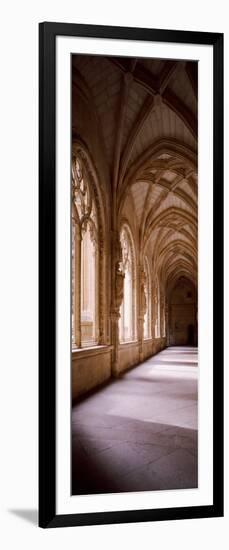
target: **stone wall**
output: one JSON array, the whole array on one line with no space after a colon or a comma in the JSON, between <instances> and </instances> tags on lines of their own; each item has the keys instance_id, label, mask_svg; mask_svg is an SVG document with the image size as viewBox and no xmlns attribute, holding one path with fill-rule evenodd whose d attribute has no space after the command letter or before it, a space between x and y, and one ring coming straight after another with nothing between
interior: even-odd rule
<instances>
[{"instance_id":1,"label":"stone wall","mask_svg":"<svg viewBox=\"0 0 229 550\"><path fill-rule=\"evenodd\" d=\"M105 382L111 377L111 346L102 346L100 347L88 348L77 350L72 352L72 396L73 400Z\"/></svg>"},{"instance_id":2,"label":"stone wall","mask_svg":"<svg viewBox=\"0 0 229 550\"><path fill-rule=\"evenodd\" d=\"M112 375L111 370L111 346L101 346L97 347L87 348L73 351L72 356L72 398L74 400L87 393L94 388L104 383L110 379ZM140 347L138 342L132 342L119 345L118 353L119 363L119 370L116 374L117 376L134 366L140 364ZM143 348L144 360L157 353L166 347L165 338L144 340Z\"/></svg>"},{"instance_id":3,"label":"stone wall","mask_svg":"<svg viewBox=\"0 0 229 550\"><path fill-rule=\"evenodd\" d=\"M139 363L139 347L138 342L133 342L135 343L125 343L120 345L119 348L118 352L119 366L119 373L120 373Z\"/></svg>"}]
</instances>

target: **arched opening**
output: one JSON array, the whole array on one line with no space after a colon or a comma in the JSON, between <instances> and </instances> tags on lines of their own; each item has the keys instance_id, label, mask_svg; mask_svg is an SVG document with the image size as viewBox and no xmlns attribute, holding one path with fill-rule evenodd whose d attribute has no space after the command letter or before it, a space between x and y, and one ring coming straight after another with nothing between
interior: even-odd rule
<instances>
[{"instance_id":1,"label":"arched opening","mask_svg":"<svg viewBox=\"0 0 229 550\"><path fill-rule=\"evenodd\" d=\"M195 286L190 280L185 277L181 277L172 288L169 299L169 344L176 346L197 346L197 299Z\"/></svg>"},{"instance_id":2,"label":"arched opening","mask_svg":"<svg viewBox=\"0 0 229 550\"><path fill-rule=\"evenodd\" d=\"M90 226L88 222L82 232L81 251L81 325L81 340L83 346L92 343L96 343L96 247L94 242L90 233Z\"/></svg>"},{"instance_id":3,"label":"arched opening","mask_svg":"<svg viewBox=\"0 0 229 550\"><path fill-rule=\"evenodd\" d=\"M72 216L73 220L72 227L72 335L73 347L86 347L98 343L99 327L99 317L98 313L99 305L99 297L98 293L99 279L99 241L98 216L95 198L87 169L80 155L74 155L72 163Z\"/></svg>"}]
</instances>

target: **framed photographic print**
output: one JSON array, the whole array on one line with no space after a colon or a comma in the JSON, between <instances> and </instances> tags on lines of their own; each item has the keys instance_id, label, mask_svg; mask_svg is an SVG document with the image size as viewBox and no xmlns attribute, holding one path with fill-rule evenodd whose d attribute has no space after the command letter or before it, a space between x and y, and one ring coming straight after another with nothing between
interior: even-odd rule
<instances>
[{"instance_id":1,"label":"framed photographic print","mask_svg":"<svg viewBox=\"0 0 229 550\"><path fill-rule=\"evenodd\" d=\"M40 267L39 482L39 526L50 527L223 516L223 34L55 23L41 23L40 28L40 130L39 153L40 233Z\"/></svg>"}]
</instances>

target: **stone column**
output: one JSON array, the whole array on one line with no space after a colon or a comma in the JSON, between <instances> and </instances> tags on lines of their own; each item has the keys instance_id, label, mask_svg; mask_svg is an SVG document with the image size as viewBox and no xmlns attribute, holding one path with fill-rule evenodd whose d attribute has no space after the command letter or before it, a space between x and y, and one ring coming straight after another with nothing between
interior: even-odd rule
<instances>
[{"instance_id":1,"label":"stone column","mask_svg":"<svg viewBox=\"0 0 229 550\"><path fill-rule=\"evenodd\" d=\"M146 303L145 287L146 279L144 269L140 264L139 269L139 285L140 291L139 310L139 314L138 318L139 324L139 360L143 362L144 356L144 349L143 351L144 343L144 318L146 311L147 304Z\"/></svg>"},{"instance_id":2,"label":"stone column","mask_svg":"<svg viewBox=\"0 0 229 550\"><path fill-rule=\"evenodd\" d=\"M168 311L168 331L169 345L173 345L174 344L174 340L173 323L172 310L172 306L170 302L169 304Z\"/></svg>"},{"instance_id":3,"label":"stone column","mask_svg":"<svg viewBox=\"0 0 229 550\"><path fill-rule=\"evenodd\" d=\"M120 242L119 238L119 234L116 230L112 234L112 243L111 272L111 332L112 354L112 375L116 377L119 373L118 359L119 337L119 328L120 308L123 300L124 288L124 279L125 275L121 272L120 265L122 258L122 254Z\"/></svg>"},{"instance_id":4,"label":"stone column","mask_svg":"<svg viewBox=\"0 0 229 550\"><path fill-rule=\"evenodd\" d=\"M160 338L163 338L164 336L164 325L165 307L165 302L164 304L165 298L163 293L161 293L160 296Z\"/></svg>"},{"instance_id":5,"label":"stone column","mask_svg":"<svg viewBox=\"0 0 229 550\"><path fill-rule=\"evenodd\" d=\"M98 284L100 274L99 273L99 254L98 247L97 243L95 243L94 247L94 252L95 272L95 315L94 330L95 332L94 337L95 341L99 344L101 344L100 331L100 325L101 321L99 313L99 302L100 300Z\"/></svg>"},{"instance_id":6,"label":"stone column","mask_svg":"<svg viewBox=\"0 0 229 550\"><path fill-rule=\"evenodd\" d=\"M195 327L194 344L196 346L198 346L198 304L196 300L195 309Z\"/></svg>"},{"instance_id":7,"label":"stone column","mask_svg":"<svg viewBox=\"0 0 229 550\"><path fill-rule=\"evenodd\" d=\"M157 309L157 296L155 287L153 288L152 299L152 339L154 339L157 337L156 330Z\"/></svg>"},{"instance_id":8,"label":"stone column","mask_svg":"<svg viewBox=\"0 0 229 550\"><path fill-rule=\"evenodd\" d=\"M165 329L166 345L169 345L169 308L167 299L165 299Z\"/></svg>"},{"instance_id":9,"label":"stone column","mask_svg":"<svg viewBox=\"0 0 229 550\"><path fill-rule=\"evenodd\" d=\"M112 376L117 377L119 373L118 362L118 357L119 335L119 321L120 313L115 310L111 312L111 330L112 352Z\"/></svg>"},{"instance_id":10,"label":"stone column","mask_svg":"<svg viewBox=\"0 0 229 550\"><path fill-rule=\"evenodd\" d=\"M108 257L107 245L104 240L100 239L99 256L98 266L99 280L99 303L98 307L99 315L99 344L110 344L110 329L108 332L108 319L110 320L108 308L108 288L110 279L107 278L108 266L110 265Z\"/></svg>"},{"instance_id":11,"label":"stone column","mask_svg":"<svg viewBox=\"0 0 229 550\"><path fill-rule=\"evenodd\" d=\"M77 347L81 347L81 325L80 321L81 317L81 234L80 230L79 225L75 224L75 251L74 255L75 267L75 305L74 318L75 324L74 329L75 339L75 343Z\"/></svg>"}]
</instances>

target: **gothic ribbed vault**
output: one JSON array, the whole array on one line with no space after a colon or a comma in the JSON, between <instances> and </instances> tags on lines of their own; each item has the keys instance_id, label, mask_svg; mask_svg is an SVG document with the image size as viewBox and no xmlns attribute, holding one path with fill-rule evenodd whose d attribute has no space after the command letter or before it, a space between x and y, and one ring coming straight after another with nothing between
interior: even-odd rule
<instances>
[{"instance_id":1,"label":"gothic ribbed vault","mask_svg":"<svg viewBox=\"0 0 229 550\"><path fill-rule=\"evenodd\" d=\"M150 267L151 280L159 285L161 299L164 303L165 327L161 329L161 337L166 338L169 345L169 326L170 298L176 285L183 281L191 285L196 300L197 285L198 193L197 170L197 63L188 61L111 57L87 55L74 55L72 63L72 74L73 82L72 105L73 143L78 144L93 161L95 176L99 183L103 206L106 229L102 246L112 276L104 275L103 282L107 289L105 302L112 305L109 311L100 307L102 339L99 343L112 344L114 350L118 348L118 337L113 326L117 321L117 311L120 307L117 296L118 283L115 279L116 264L120 261L119 240L122 224L132 224L133 239L137 250L136 259L138 272L136 288L137 294L134 313L140 326L142 317L141 272L146 257ZM136 335L139 342L143 340L141 327ZM158 299L153 288L152 293L152 304ZM155 322L155 312L152 311L152 327ZM119 361L112 351L114 364ZM152 329L152 338L157 336Z\"/></svg>"}]
</instances>

